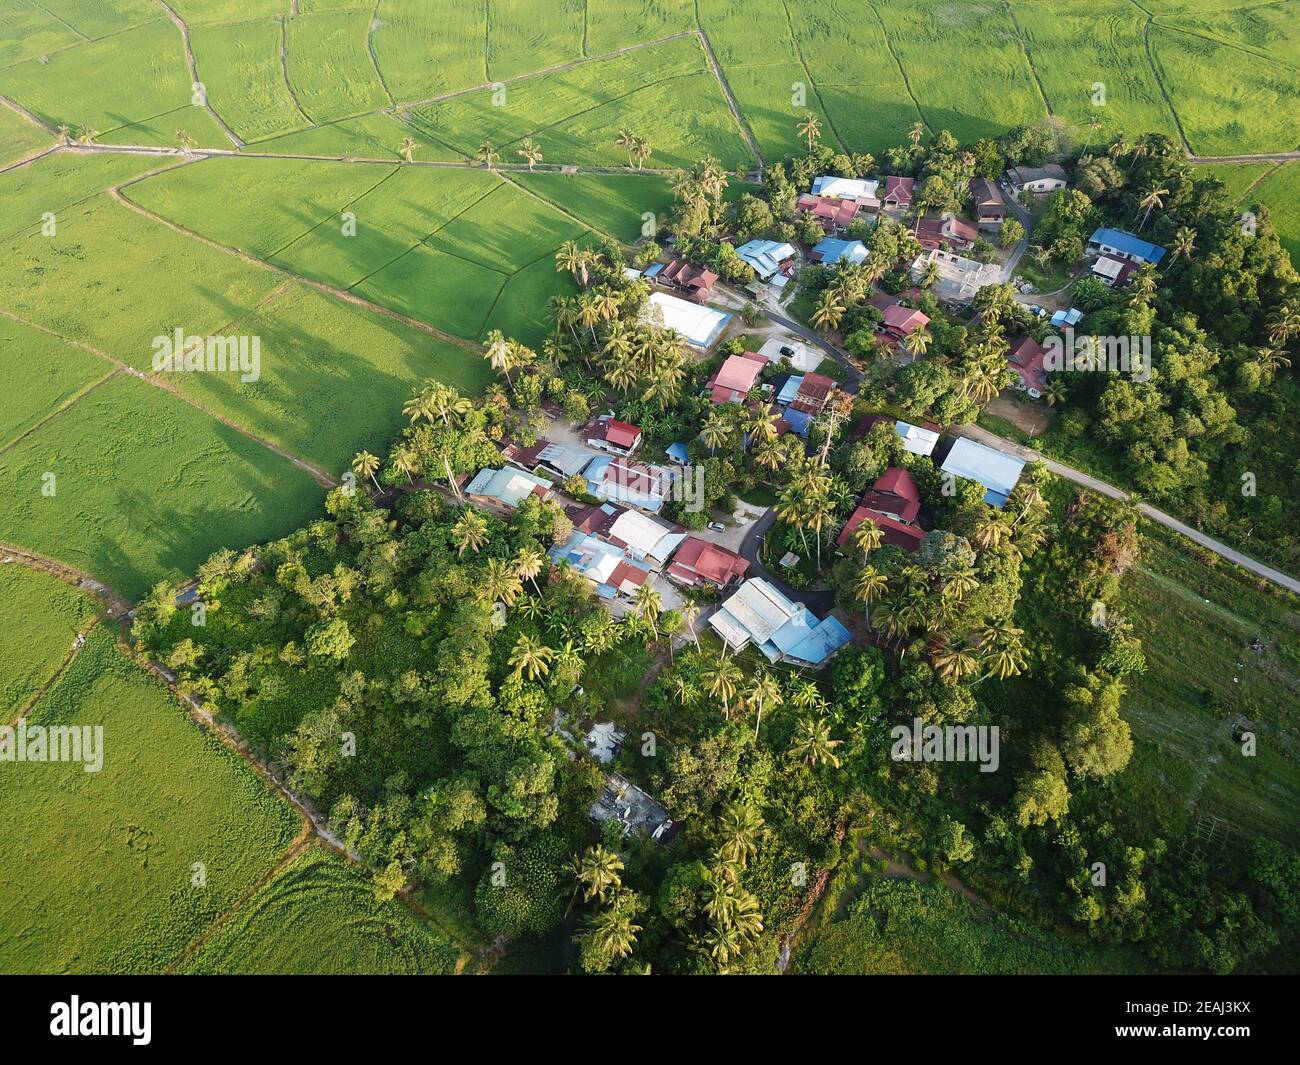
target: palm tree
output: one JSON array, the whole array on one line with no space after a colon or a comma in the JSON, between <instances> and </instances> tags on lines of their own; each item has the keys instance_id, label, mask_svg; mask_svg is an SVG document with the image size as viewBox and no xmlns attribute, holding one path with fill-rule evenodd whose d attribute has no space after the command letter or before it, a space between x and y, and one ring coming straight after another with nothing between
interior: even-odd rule
<instances>
[{"instance_id":1,"label":"palm tree","mask_svg":"<svg viewBox=\"0 0 1300 1065\"><path fill-rule=\"evenodd\" d=\"M414 452L409 446L399 446L390 454L389 464L399 473L408 477L408 483L414 483L414 474L418 469L416 457Z\"/></svg>"},{"instance_id":2,"label":"palm tree","mask_svg":"<svg viewBox=\"0 0 1300 1065\"><path fill-rule=\"evenodd\" d=\"M515 572L521 580L528 580L533 586L535 591L540 595L540 590L537 584L536 579L543 570L545 563L545 556L538 548L526 545L520 548L516 556L515 565Z\"/></svg>"},{"instance_id":3,"label":"palm tree","mask_svg":"<svg viewBox=\"0 0 1300 1065\"><path fill-rule=\"evenodd\" d=\"M862 551L865 557L878 549L883 541L883 532L874 520L868 517L853 531L852 538L855 548Z\"/></svg>"},{"instance_id":4,"label":"palm tree","mask_svg":"<svg viewBox=\"0 0 1300 1065\"><path fill-rule=\"evenodd\" d=\"M500 330L493 329L487 336L488 344L484 351L483 356L489 363L493 370L504 375L509 386L514 387L510 372L516 368L515 357L515 348L511 342L507 340Z\"/></svg>"},{"instance_id":5,"label":"palm tree","mask_svg":"<svg viewBox=\"0 0 1300 1065\"><path fill-rule=\"evenodd\" d=\"M369 477L375 485L377 490L381 490L380 486L375 477L381 461L373 454L363 450L355 455L351 465L352 471L359 477L363 479Z\"/></svg>"},{"instance_id":6,"label":"palm tree","mask_svg":"<svg viewBox=\"0 0 1300 1065\"><path fill-rule=\"evenodd\" d=\"M627 908L616 904L599 913L590 924L588 933L601 956L612 958L621 958L632 954L636 941L636 934L642 927L634 923Z\"/></svg>"},{"instance_id":7,"label":"palm tree","mask_svg":"<svg viewBox=\"0 0 1300 1065\"><path fill-rule=\"evenodd\" d=\"M914 148L919 147L920 143L923 138L925 131L925 125L920 121L916 121L909 130L907 136L909 141Z\"/></svg>"},{"instance_id":8,"label":"palm tree","mask_svg":"<svg viewBox=\"0 0 1300 1065\"><path fill-rule=\"evenodd\" d=\"M580 247L573 241L566 241L556 252L557 271L568 270L583 289L587 288L589 281L588 265L590 261L588 252Z\"/></svg>"},{"instance_id":9,"label":"palm tree","mask_svg":"<svg viewBox=\"0 0 1300 1065\"><path fill-rule=\"evenodd\" d=\"M518 638L507 663L513 669L513 674L517 679L522 673L527 673L529 679L534 681L548 673L551 661L555 655L554 650L534 637L524 634Z\"/></svg>"},{"instance_id":10,"label":"palm tree","mask_svg":"<svg viewBox=\"0 0 1300 1065\"><path fill-rule=\"evenodd\" d=\"M731 428L718 410L711 411L700 432L700 439L712 452L725 445L731 435Z\"/></svg>"},{"instance_id":11,"label":"palm tree","mask_svg":"<svg viewBox=\"0 0 1300 1065\"><path fill-rule=\"evenodd\" d=\"M1026 663L1026 657L1021 640L1024 631L1004 620L988 622L980 634L981 661L988 667L984 677L993 676L1003 679L1021 673Z\"/></svg>"},{"instance_id":12,"label":"palm tree","mask_svg":"<svg viewBox=\"0 0 1300 1065\"><path fill-rule=\"evenodd\" d=\"M574 873L577 884L575 896L580 889L583 893L584 901L589 902L596 898L604 903L607 894L618 890L622 885L620 873L626 868L619 855L599 844L593 844L579 857L574 860Z\"/></svg>"},{"instance_id":13,"label":"palm tree","mask_svg":"<svg viewBox=\"0 0 1300 1065\"><path fill-rule=\"evenodd\" d=\"M82 145L90 145L94 143L100 134L100 132L92 127L82 127L77 138Z\"/></svg>"},{"instance_id":14,"label":"palm tree","mask_svg":"<svg viewBox=\"0 0 1300 1065\"><path fill-rule=\"evenodd\" d=\"M755 743L758 739L764 708L780 706L784 701L780 687L768 671L762 669L752 681L747 703L756 709Z\"/></svg>"},{"instance_id":15,"label":"palm tree","mask_svg":"<svg viewBox=\"0 0 1300 1065\"><path fill-rule=\"evenodd\" d=\"M719 830L721 841L718 850L718 857L729 863L736 863L742 870L757 852L757 839L763 824L763 817L750 804L732 803L725 808L719 820Z\"/></svg>"},{"instance_id":16,"label":"palm tree","mask_svg":"<svg viewBox=\"0 0 1300 1065\"><path fill-rule=\"evenodd\" d=\"M643 136L636 136L631 150L631 154L635 162L635 166L638 171L642 169L647 158L651 155L652 149L650 140Z\"/></svg>"},{"instance_id":17,"label":"palm tree","mask_svg":"<svg viewBox=\"0 0 1300 1065\"><path fill-rule=\"evenodd\" d=\"M458 549L458 554L462 556L467 549L477 554L488 541L486 519L476 510L467 508L452 528L452 538Z\"/></svg>"},{"instance_id":18,"label":"palm tree","mask_svg":"<svg viewBox=\"0 0 1300 1065\"><path fill-rule=\"evenodd\" d=\"M807 112L804 119L797 128L798 135L806 140L809 152L811 152L814 144L820 137L820 123L815 114Z\"/></svg>"},{"instance_id":19,"label":"palm tree","mask_svg":"<svg viewBox=\"0 0 1300 1065\"><path fill-rule=\"evenodd\" d=\"M1268 334L1270 340L1274 345L1283 346L1293 337L1300 334L1300 312L1295 303L1287 303L1274 312L1267 322Z\"/></svg>"},{"instance_id":20,"label":"palm tree","mask_svg":"<svg viewBox=\"0 0 1300 1065\"><path fill-rule=\"evenodd\" d=\"M398 149L399 154L405 162L410 163L414 162L414 154L419 145L412 137L408 135L402 141Z\"/></svg>"},{"instance_id":21,"label":"palm tree","mask_svg":"<svg viewBox=\"0 0 1300 1065\"><path fill-rule=\"evenodd\" d=\"M647 584L643 584L637 590L634 600L634 615L644 621L650 626L654 639L658 639L658 632L657 627L662 608L662 599L659 593Z\"/></svg>"},{"instance_id":22,"label":"palm tree","mask_svg":"<svg viewBox=\"0 0 1300 1065\"><path fill-rule=\"evenodd\" d=\"M1000 515L991 513L985 519L971 538L981 550L987 550L997 547L1010 537L1010 527Z\"/></svg>"},{"instance_id":23,"label":"palm tree","mask_svg":"<svg viewBox=\"0 0 1300 1065\"><path fill-rule=\"evenodd\" d=\"M901 345L914 360L923 356L927 351L931 341L930 335L925 331L924 327L918 324L903 338Z\"/></svg>"},{"instance_id":24,"label":"palm tree","mask_svg":"<svg viewBox=\"0 0 1300 1065\"><path fill-rule=\"evenodd\" d=\"M1043 399L1048 406L1052 407L1064 402L1067 394L1064 382L1058 378L1054 377L1048 381L1043 394Z\"/></svg>"},{"instance_id":25,"label":"palm tree","mask_svg":"<svg viewBox=\"0 0 1300 1065\"><path fill-rule=\"evenodd\" d=\"M943 641L938 645L932 658L933 665L939 674L950 680L959 681L979 670L979 662L971 646L967 641L961 639L953 641Z\"/></svg>"},{"instance_id":26,"label":"palm tree","mask_svg":"<svg viewBox=\"0 0 1300 1065\"><path fill-rule=\"evenodd\" d=\"M485 140L479 145L475 157L475 162L485 166L490 172L500 160L500 155L490 140Z\"/></svg>"},{"instance_id":27,"label":"palm tree","mask_svg":"<svg viewBox=\"0 0 1300 1065\"><path fill-rule=\"evenodd\" d=\"M181 129L176 132L176 138L178 146L181 152L187 156L191 154L197 143L193 137L185 130Z\"/></svg>"},{"instance_id":28,"label":"palm tree","mask_svg":"<svg viewBox=\"0 0 1300 1065\"><path fill-rule=\"evenodd\" d=\"M1139 204L1139 209L1145 209L1139 228L1139 232L1143 229L1152 210L1163 207L1163 197L1169 195L1169 188L1154 186L1141 197Z\"/></svg>"},{"instance_id":29,"label":"palm tree","mask_svg":"<svg viewBox=\"0 0 1300 1065\"><path fill-rule=\"evenodd\" d=\"M543 154L535 142L530 138L525 138L517 152L527 163L530 173L535 169L535 165L543 160Z\"/></svg>"},{"instance_id":30,"label":"palm tree","mask_svg":"<svg viewBox=\"0 0 1300 1065\"><path fill-rule=\"evenodd\" d=\"M940 278L940 271L937 262L931 258L922 272L921 281L922 288L929 289L933 288Z\"/></svg>"},{"instance_id":31,"label":"palm tree","mask_svg":"<svg viewBox=\"0 0 1300 1065\"><path fill-rule=\"evenodd\" d=\"M502 601L508 606L514 604L522 589L520 578L510 564L502 560L493 558L489 560L482 576L481 591L488 602Z\"/></svg>"},{"instance_id":32,"label":"palm tree","mask_svg":"<svg viewBox=\"0 0 1300 1065\"><path fill-rule=\"evenodd\" d=\"M689 600L684 603L679 612L690 633L698 652L699 644L698 635L695 628L695 623L701 614L701 608L696 602Z\"/></svg>"},{"instance_id":33,"label":"palm tree","mask_svg":"<svg viewBox=\"0 0 1300 1065\"><path fill-rule=\"evenodd\" d=\"M833 331L839 324L847 309L842 303L838 302L834 290L828 288L822 295L817 306L811 316L811 322L815 328L827 332Z\"/></svg>"},{"instance_id":34,"label":"palm tree","mask_svg":"<svg viewBox=\"0 0 1300 1065\"><path fill-rule=\"evenodd\" d=\"M634 149L638 138L636 133L626 127L620 129L616 142L616 144L628 152L630 166Z\"/></svg>"},{"instance_id":35,"label":"palm tree","mask_svg":"<svg viewBox=\"0 0 1300 1065\"><path fill-rule=\"evenodd\" d=\"M1087 124L1088 134L1081 152L1081 156L1087 155L1091 142L1092 136L1102 125L1100 118L1094 114L1089 119Z\"/></svg>"},{"instance_id":36,"label":"palm tree","mask_svg":"<svg viewBox=\"0 0 1300 1065\"><path fill-rule=\"evenodd\" d=\"M742 674L738 666L724 655L720 655L714 664L707 668L702 675L710 694L716 698L722 698L724 705L724 713L726 717L731 718L731 701L735 696Z\"/></svg>"},{"instance_id":37,"label":"palm tree","mask_svg":"<svg viewBox=\"0 0 1300 1065\"><path fill-rule=\"evenodd\" d=\"M790 752L791 756L804 762L811 767L815 767L820 763L828 764L837 769L840 764L839 758L833 752L843 741L831 739L830 727L824 718L805 717L799 723L791 743Z\"/></svg>"},{"instance_id":38,"label":"palm tree","mask_svg":"<svg viewBox=\"0 0 1300 1065\"><path fill-rule=\"evenodd\" d=\"M888 586L887 576L870 566L864 566L859 573L854 585L854 597L866 606L866 619L870 626L870 606L883 595Z\"/></svg>"},{"instance_id":39,"label":"palm tree","mask_svg":"<svg viewBox=\"0 0 1300 1065\"><path fill-rule=\"evenodd\" d=\"M798 710L805 713L814 709L821 711L825 706L825 698L816 683L810 680L802 680L797 682L790 696L790 702Z\"/></svg>"},{"instance_id":40,"label":"palm tree","mask_svg":"<svg viewBox=\"0 0 1300 1065\"><path fill-rule=\"evenodd\" d=\"M1195 248L1196 232L1189 227L1183 226L1178 228L1171 242L1171 251L1174 258L1181 258L1189 262Z\"/></svg>"},{"instance_id":41,"label":"palm tree","mask_svg":"<svg viewBox=\"0 0 1300 1065\"><path fill-rule=\"evenodd\" d=\"M71 128L65 124L60 124L56 131L61 144L66 145L72 143L73 138Z\"/></svg>"},{"instance_id":42,"label":"palm tree","mask_svg":"<svg viewBox=\"0 0 1300 1065\"><path fill-rule=\"evenodd\" d=\"M1291 366L1291 360L1277 347L1260 347L1256 352L1254 360L1268 378L1273 378L1279 369Z\"/></svg>"}]
</instances>

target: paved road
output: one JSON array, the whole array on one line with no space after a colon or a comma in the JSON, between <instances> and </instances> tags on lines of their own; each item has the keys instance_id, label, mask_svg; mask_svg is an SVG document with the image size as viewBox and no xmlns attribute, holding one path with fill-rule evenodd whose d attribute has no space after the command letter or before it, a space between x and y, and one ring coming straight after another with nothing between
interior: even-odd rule
<instances>
[{"instance_id":1,"label":"paved road","mask_svg":"<svg viewBox=\"0 0 1300 1065\"><path fill-rule=\"evenodd\" d=\"M1272 567L1266 565L1210 537L1147 503L1138 502L1135 507L1143 516L1178 533L1227 560L1258 576L1294 593L1300 594L1300 581ZM1117 500L1131 500L1128 493L1100 479L1042 455L1030 448L1011 442L977 426L966 426L949 430L952 434L970 439L1029 461L1042 461L1052 473L1101 494Z\"/></svg>"},{"instance_id":2,"label":"paved road","mask_svg":"<svg viewBox=\"0 0 1300 1065\"><path fill-rule=\"evenodd\" d=\"M1000 278L1000 282L1007 283L1011 281L1020 260L1027 249L1032 231L1032 220L1028 211L1012 196L1008 196L1005 190L999 182L996 187L1001 198L1024 228L1024 234L1005 263Z\"/></svg>"},{"instance_id":3,"label":"paved road","mask_svg":"<svg viewBox=\"0 0 1300 1065\"><path fill-rule=\"evenodd\" d=\"M756 576L768 581L794 602L801 602L810 610L823 617L834 607L834 595L828 590L798 590L774 575L763 566L759 556L759 548L764 537L776 520L775 508L769 508L764 515L749 527L739 549L742 556L749 561L750 567L747 576L752 577Z\"/></svg>"}]
</instances>

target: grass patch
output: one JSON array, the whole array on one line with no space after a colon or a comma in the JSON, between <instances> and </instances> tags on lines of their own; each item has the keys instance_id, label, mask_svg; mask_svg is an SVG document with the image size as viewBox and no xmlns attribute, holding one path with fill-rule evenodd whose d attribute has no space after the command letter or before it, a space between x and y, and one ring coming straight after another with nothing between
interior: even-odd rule
<instances>
[{"instance_id":1,"label":"grass patch","mask_svg":"<svg viewBox=\"0 0 1300 1065\"><path fill-rule=\"evenodd\" d=\"M9 444L92 384L113 372L113 367L107 362L47 334L0 317L0 371L10 384L0 395L0 445Z\"/></svg>"},{"instance_id":2,"label":"grass patch","mask_svg":"<svg viewBox=\"0 0 1300 1065\"><path fill-rule=\"evenodd\" d=\"M190 36L197 67L202 74L210 103L243 140L249 141L302 128L308 124L307 118L297 107L284 79L279 58L282 27L278 18L192 26Z\"/></svg>"},{"instance_id":3,"label":"grass patch","mask_svg":"<svg viewBox=\"0 0 1300 1065\"><path fill-rule=\"evenodd\" d=\"M7 724L54 674L57 668L72 651L75 637L100 610L95 601L54 577L13 563L0 566L0 722Z\"/></svg>"},{"instance_id":4,"label":"grass patch","mask_svg":"<svg viewBox=\"0 0 1300 1065\"><path fill-rule=\"evenodd\" d=\"M306 114L315 122L329 121L383 108L391 104L368 53L367 40L373 7L362 9L316 11L290 17L286 24L286 70L289 83Z\"/></svg>"}]
</instances>

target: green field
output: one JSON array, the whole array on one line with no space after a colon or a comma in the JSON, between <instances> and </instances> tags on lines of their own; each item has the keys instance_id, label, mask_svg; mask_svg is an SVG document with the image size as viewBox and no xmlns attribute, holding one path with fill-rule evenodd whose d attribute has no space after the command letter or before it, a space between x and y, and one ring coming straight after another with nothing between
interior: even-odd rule
<instances>
[{"instance_id":1,"label":"green field","mask_svg":"<svg viewBox=\"0 0 1300 1065\"><path fill-rule=\"evenodd\" d=\"M569 213L583 219L594 228L626 243L632 243L643 237L644 215L648 211L656 216L656 229L667 218L673 202L671 189L666 179L656 176L620 176L544 174L518 174L514 179L526 189Z\"/></svg>"},{"instance_id":2,"label":"green field","mask_svg":"<svg viewBox=\"0 0 1300 1065\"><path fill-rule=\"evenodd\" d=\"M1262 180L1245 198L1248 203L1262 203L1268 208L1282 244L1289 252L1294 263L1300 264L1300 163L1293 162L1282 166Z\"/></svg>"},{"instance_id":3,"label":"green field","mask_svg":"<svg viewBox=\"0 0 1300 1065\"><path fill-rule=\"evenodd\" d=\"M260 337L261 373L258 381L244 384L236 375L176 374L175 384L205 407L341 477L357 450L385 453L399 425L401 408L414 384L433 376L472 394L482 389L492 376L486 362L475 354L370 311L300 285L292 285L235 324L236 333Z\"/></svg>"},{"instance_id":4,"label":"green field","mask_svg":"<svg viewBox=\"0 0 1300 1065\"><path fill-rule=\"evenodd\" d=\"M361 9L327 10L294 16L286 24L286 64L288 80L304 113L314 122L323 122L378 109L391 103L368 52L367 37L372 8Z\"/></svg>"},{"instance_id":5,"label":"green field","mask_svg":"<svg viewBox=\"0 0 1300 1065\"><path fill-rule=\"evenodd\" d=\"M126 598L140 597L157 579L183 577L221 546L239 547L277 537L297 526L319 506L323 492L306 472L177 398L134 378L118 376L91 392L7 451L0 467L0 490L8 502L0 518L0 539L62 560L100 577ZM55 495L42 493L52 474Z\"/></svg>"},{"instance_id":6,"label":"green field","mask_svg":"<svg viewBox=\"0 0 1300 1065\"><path fill-rule=\"evenodd\" d=\"M444 93L489 82L484 51L487 6L475 0L442 0L435 6L424 0L385 0L372 36L376 56L390 90L399 102L412 103Z\"/></svg>"},{"instance_id":7,"label":"green field","mask_svg":"<svg viewBox=\"0 0 1300 1065\"><path fill-rule=\"evenodd\" d=\"M49 146L52 140L44 131L8 108L0 105L0 165L8 164L28 156Z\"/></svg>"},{"instance_id":8,"label":"green field","mask_svg":"<svg viewBox=\"0 0 1300 1065\"><path fill-rule=\"evenodd\" d=\"M100 612L99 604L56 578L12 563L0 565L0 723L11 724L14 718L53 676L66 657L72 653L74 640Z\"/></svg>"},{"instance_id":9,"label":"green field","mask_svg":"<svg viewBox=\"0 0 1300 1065\"><path fill-rule=\"evenodd\" d=\"M196 26L191 31L191 42L198 68L202 71L209 102L243 140L251 141L306 127L310 122L296 104L282 73L279 57L279 48L284 30L280 20L253 21Z\"/></svg>"},{"instance_id":10,"label":"green field","mask_svg":"<svg viewBox=\"0 0 1300 1065\"><path fill-rule=\"evenodd\" d=\"M0 921L7 933L0 941L0 968L12 972L158 972L177 959L189 943L269 873L298 831L298 818L232 752L200 731L160 685L117 651L111 626L96 627L84 649L29 716L28 723L102 726L103 768L94 773L75 763L3 763L0 777ZM193 885L197 862L205 884Z\"/></svg>"},{"instance_id":11,"label":"green field","mask_svg":"<svg viewBox=\"0 0 1300 1065\"><path fill-rule=\"evenodd\" d=\"M322 975L337 974L420 975L447 974L455 971L460 951L452 941L400 901L377 902L369 879L337 854L315 846L296 858L210 934L178 970L190 974L283 974Z\"/></svg>"},{"instance_id":12,"label":"green field","mask_svg":"<svg viewBox=\"0 0 1300 1065\"><path fill-rule=\"evenodd\" d=\"M39 330L0 317L0 370L10 384L0 395L0 448L6 447L94 384L114 372L114 367L105 360Z\"/></svg>"}]
</instances>

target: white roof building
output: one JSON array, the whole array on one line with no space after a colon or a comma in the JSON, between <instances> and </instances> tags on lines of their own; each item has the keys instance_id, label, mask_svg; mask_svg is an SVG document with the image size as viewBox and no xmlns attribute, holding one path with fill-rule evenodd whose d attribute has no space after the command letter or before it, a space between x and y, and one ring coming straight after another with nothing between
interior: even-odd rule
<instances>
[{"instance_id":1,"label":"white roof building","mask_svg":"<svg viewBox=\"0 0 1300 1065\"><path fill-rule=\"evenodd\" d=\"M821 176L814 180L811 191L815 195L847 199L876 199L880 181L857 179L833 176Z\"/></svg>"},{"instance_id":2,"label":"white roof building","mask_svg":"<svg viewBox=\"0 0 1300 1065\"><path fill-rule=\"evenodd\" d=\"M645 323L676 331L693 346L707 349L716 340L730 320L731 315L681 299L663 292L656 291L651 293L640 319Z\"/></svg>"},{"instance_id":3,"label":"white roof building","mask_svg":"<svg viewBox=\"0 0 1300 1065\"><path fill-rule=\"evenodd\" d=\"M900 420L895 423L896 432L902 438L905 450L911 453L930 457L940 437L938 432L908 423Z\"/></svg>"},{"instance_id":4,"label":"white roof building","mask_svg":"<svg viewBox=\"0 0 1300 1065\"><path fill-rule=\"evenodd\" d=\"M709 617L709 624L733 652L739 652L753 642L771 662L788 661L803 665L819 665L851 640L851 634L835 616L820 620L802 604L794 603L763 578L749 578Z\"/></svg>"},{"instance_id":5,"label":"white roof building","mask_svg":"<svg viewBox=\"0 0 1300 1065\"><path fill-rule=\"evenodd\" d=\"M484 468L468 484L465 489L466 495L492 499L510 508L517 507L522 500L532 493L544 497L552 488L551 482L539 476L510 467L500 469Z\"/></svg>"},{"instance_id":6,"label":"white roof building","mask_svg":"<svg viewBox=\"0 0 1300 1065\"><path fill-rule=\"evenodd\" d=\"M958 438L940 467L945 472L976 481L986 488L985 502L999 508L1003 506L1018 481L1025 462L1011 455L964 438Z\"/></svg>"},{"instance_id":7,"label":"white roof building","mask_svg":"<svg viewBox=\"0 0 1300 1065\"><path fill-rule=\"evenodd\" d=\"M662 566L684 540L686 534L636 510L624 510L611 525L607 537L624 545L634 559L648 561L657 568Z\"/></svg>"}]
</instances>

